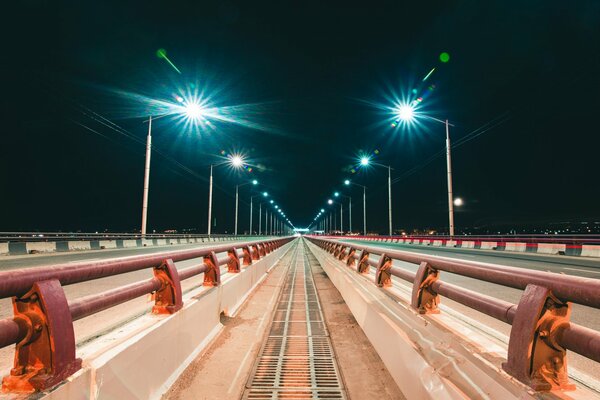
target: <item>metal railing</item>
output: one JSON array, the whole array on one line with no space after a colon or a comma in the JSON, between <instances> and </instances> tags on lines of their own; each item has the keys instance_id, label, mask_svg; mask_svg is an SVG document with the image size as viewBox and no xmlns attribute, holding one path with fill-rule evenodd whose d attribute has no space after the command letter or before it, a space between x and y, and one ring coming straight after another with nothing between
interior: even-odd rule
<instances>
[{"instance_id":1,"label":"metal railing","mask_svg":"<svg viewBox=\"0 0 600 400\"><path fill-rule=\"evenodd\" d=\"M559 234L553 235L524 235L456 235L452 236L444 235L395 235L391 236L385 235L339 235L335 234L336 237L346 237L350 239L366 239L421 240L462 241L487 242L488 241L501 243L511 243L515 242L526 243L548 243L580 245L585 244L596 244L600 245L600 235L588 234L590 235L563 235Z\"/></svg>"},{"instance_id":2,"label":"metal railing","mask_svg":"<svg viewBox=\"0 0 600 400\"><path fill-rule=\"evenodd\" d=\"M122 233L100 232L90 232L86 233L82 232L0 232L0 242L30 242L34 241L43 242L63 241L70 240L76 241L81 240L117 240L140 239L176 239L213 238L228 238L232 239L241 238L258 235L210 234L210 236L206 234L165 233L151 233L143 235L140 233Z\"/></svg>"},{"instance_id":3,"label":"metal railing","mask_svg":"<svg viewBox=\"0 0 600 400\"><path fill-rule=\"evenodd\" d=\"M9 375L3 378L2 386L4 391L15 392L29 392L47 389L61 382L81 368L81 360L76 358L73 322L125 302L152 293L155 302L151 313L160 314L172 314L183 308L181 281L203 273L203 286L216 286L220 284L220 267L226 265L230 273L240 272L240 265L249 266L257 260L292 240L292 236L275 239L232 243L224 245L179 251L165 252L159 254L124 257L92 262L86 261L34 268L9 270L0 273L0 298L12 297L14 317L0 320L0 349L16 343L14 365ZM153 278L67 301L63 286L136 271L144 269L153 269ZM203 257L201 264L177 271L174 262Z\"/></svg>"},{"instance_id":4,"label":"metal railing","mask_svg":"<svg viewBox=\"0 0 600 400\"><path fill-rule=\"evenodd\" d=\"M503 364L503 369L515 378L537 390L571 389L568 379L566 361L567 349L600 363L600 332L570 322L571 303L575 303L600 309L600 280L551 273L463 260L451 259L412 252L383 249L329 239L323 239L312 236L309 240L363 274L369 273L370 267L376 267L375 282L379 287L390 287L392 275L412 284L411 306L421 314L439 313L440 295L476 310L511 325L507 362ZM525 290L518 305L444 282L440 278L440 271L447 272L513 288ZM393 265L393 259L419 265L416 273ZM370 259L370 255L379 255L379 260Z\"/></svg>"}]
</instances>

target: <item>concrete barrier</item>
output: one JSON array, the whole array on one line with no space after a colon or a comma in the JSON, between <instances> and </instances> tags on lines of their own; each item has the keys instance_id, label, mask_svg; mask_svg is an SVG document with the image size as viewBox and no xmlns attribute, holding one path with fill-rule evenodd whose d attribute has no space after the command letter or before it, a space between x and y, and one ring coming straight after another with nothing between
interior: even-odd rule
<instances>
[{"instance_id":1,"label":"concrete barrier","mask_svg":"<svg viewBox=\"0 0 600 400\"><path fill-rule=\"evenodd\" d=\"M485 242L481 242L481 249L493 249L497 247L498 243L497 242L493 242L483 241Z\"/></svg>"},{"instance_id":2,"label":"concrete barrier","mask_svg":"<svg viewBox=\"0 0 600 400\"><path fill-rule=\"evenodd\" d=\"M90 241L68 241L68 250L70 251L87 250L91 250L91 245Z\"/></svg>"},{"instance_id":3,"label":"concrete barrier","mask_svg":"<svg viewBox=\"0 0 600 400\"><path fill-rule=\"evenodd\" d=\"M582 248L581 252L581 256L592 257L600 257L600 245L583 245Z\"/></svg>"},{"instance_id":4,"label":"concrete barrier","mask_svg":"<svg viewBox=\"0 0 600 400\"><path fill-rule=\"evenodd\" d=\"M56 243L54 242L27 242L26 245L27 253L30 254L35 253L39 253L56 252L57 248L56 247Z\"/></svg>"},{"instance_id":5,"label":"concrete barrier","mask_svg":"<svg viewBox=\"0 0 600 400\"><path fill-rule=\"evenodd\" d=\"M485 359L499 359L501 348L488 340L489 350L478 344L469 343L469 337L480 337L466 324L450 329L446 315L423 316L414 311L410 306L391 297L363 276L350 269L313 244L308 244L326 273L338 290L359 324L407 399L411 400L484 398L497 399L535 399L534 394L529 389L503 372L500 367Z\"/></svg>"},{"instance_id":6,"label":"concrete barrier","mask_svg":"<svg viewBox=\"0 0 600 400\"><path fill-rule=\"evenodd\" d=\"M521 252L525 252L527 247L527 243L517 242L506 242L505 249L507 251Z\"/></svg>"},{"instance_id":7,"label":"concrete barrier","mask_svg":"<svg viewBox=\"0 0 600 400\"><path fill-rule=\"evenodd\" d=\"M566 250L566 245L564 244L552 243L539 243L537 246L537 253L550 254L559 254L563 253L564 254Z\"/></svg>"},{"instance_id":8,"label":"concrete barrier","mask_svg":"<svg viewBox=\"0 0 600 400\"><path fill-rule=\"evenodd\" d=\"M103 248L108 249L112 249L117 248L117 244L116 241L108 240L100 240L99 243L100 247Z\"/></svg>"},{"instance_id":9,"label":"concrete barrier","mask_svg":"<svg viewBox=\"0 0 600 400\"><path fill-rule=\"evenodd\" d=\"M220 319L221 311L233 314L266 275L267 271L281 258L290 247L289 243L236 274L225 274L220 286L209 288L201 286L183 295L184 308L170 316L147 314L79 348L76 355L84 360L84 368L43 398L52 400L107 399L159 399L193 360L206 349L223 329Z\"/></svg>"},{"instance_id":10,"label":"concrete barrier","mask_svg":"<svg viewBox=\"0 0 600 400\"><path fill-rule=\"evenodd\" d=\"M8 255L9 253L9 248L8 243L0 243L0 255Z\"/></svg>"}]
</instances>

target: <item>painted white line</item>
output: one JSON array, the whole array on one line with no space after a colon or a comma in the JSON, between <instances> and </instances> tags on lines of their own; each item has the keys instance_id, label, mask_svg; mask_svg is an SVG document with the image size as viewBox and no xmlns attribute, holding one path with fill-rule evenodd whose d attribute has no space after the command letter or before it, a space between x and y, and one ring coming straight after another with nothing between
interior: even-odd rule
<instances>
[{"instance_id":1,"label":"painted white line","mask_svg":"<svg viewBox=\"0 0 600 400\"><path fill-rule=\"evenodd\" d=\"M233 380L229 388L228 393L229 394L233 393L234 388L238 383L239 377L243 368L246 364L247 360L251 353L253 349L254 348L250 348L247 352L239 367Z\"/></svg>"},{"instance_id":2,"label":"painted white line","mask_svg":"<svg viewBox=\"0 0 600 400\"><path fill-rule=\"evenodd\" d=\"M585 272L597 274L600 274L600 271L595 271L591 270L583 269L576 268L564 267L564 269L569 270Z\"/></svg>"}]
</instances>

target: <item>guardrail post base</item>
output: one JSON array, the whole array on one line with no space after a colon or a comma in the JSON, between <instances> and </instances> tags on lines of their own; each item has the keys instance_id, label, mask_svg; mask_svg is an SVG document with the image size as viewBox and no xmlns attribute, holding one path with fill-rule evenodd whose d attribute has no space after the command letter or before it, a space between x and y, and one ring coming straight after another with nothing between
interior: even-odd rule
<instances>
[{"instance_id":1,"label":"guardrail post base","mask_svg":"<svg viewBox=\"0 0 600 400\"><path fill-rule=\"evenodd\" d=\"M13 297L13 308L16 320L27 329L26 337L16 345L14 364L9 376L4 377L2 383L2 392L29 393L50 388L58 384L81 368L81 360L75 357L75 341L72 320L64 290L58 280L48 280L35 283L30 291L21 297Z\"/></svg>"},{"instance_id":2,"label":"guardrail post base","mask_svg":"<svg viewBox=\"0 0 600 400\"><path fill-rule=\"evenodd\" d=\"M162 287L154 294L155 304L152 309L152 313L157 314L171 314L180 310L183 306L181 284L180 285L179 275L172 259L166 259L159 267L155 267L153 271L155 277L161 281Z\"/></svg>"},{"instance_id":3,"label":"guardrail post base","mask_svg":"<svg viewBox=\"0 0 600 400\"><path fill-rule=\"evenodd\" d=\"M382 254L379 261L377 268L375 280L376 284L380 287L392 287L391 275L390 270L392 266L392 259L386 255Z\"/></svg>"},{"instance_id":4,"label":"guardrail post base","mask_svg":"<svg viewBox=\"0 0 600 400\"><path fill-rule=\"evenodd\" d=\"M243 264L244 266L248 266L252 264L252 254L250 249L249 246L246 246L242 248L243 254Z\"/></svg>"},{"instance_id":5,"label":"guardrail post base","mask_svg":"<svg viewBox=\"0 0 600 400\"><path fill-rule=\"evenodd\" d=\"M260 260L260 251L258 245L253 245L252 248L253 249L252 256L252 260Z\"/></svg>"},{"instance_id":6,"label":"guardrail post base","mask_svg":"<svg viewBox=\"0 0 600 400\"><path fill-rule=\"evenodd\" d=\"M356 252L356 249L352 247L349 250L348 254L345 258L346 265L349 267L354 267L355 263L356 263L355 260L354 256Z\"/></svg>"},{"instance_id":7,"label":"guardrail post base","mask_svg":"<svg viewBox=\"0 0 600 400\"><path fill-rule=\"evenodd\" d=\"M228 266L228 272L231 273L239 273L240 271L240 264L237 250L235 247L230 250L226 251L230 259L227 264Z\"/></svg>"},{"instance_id":8,"label":"guardrail post base","mask_svg":"<svg viewBox=\"0 0 600 400\"><path fill-rule=\"evenodd\" d=\"M370 266L368 262L369 255L369 251L363 250L359 258L359 262L358 264L357 271L362 274L368 274L369 272Z\"/></svg>"},{"instance_id":9,"label":"guardrail post base","mask_svg":"<svg viewBox=\"0 0 600 400\"><path fill-rule=\"evenodd\" d=\"M503 364L503 369L520 381L539 391L559 390L574 390L576 386L568 383L566 351L556 341L559 334L564 328L568 327L571 310L571 303L563 302L556 298L549 289L530 284L526 288L519 302L512 326L509 342L507 362Z\"/></svg>"},{"instance_id":10,"label":"guardrail post base","mask_svg":"<svg viewBox=\"0 0 600 400\"><path fill-rule=\"evenodd\" d=\"M439 310L437 306L440 302L439 295L433 290L432 285L439 277L439 271L433 268L426 262L421 262L421 263L416 273L413 283L411 302L411 306L421 314L426 314L439 313Z\"/></svg>"},{"instance_id":11,"label":"guardrail post base","mask_svg":"<svg viewBox=\"0 0 600 400\"><path fill-rule=\"evenodd\" d=\"M217 257L214 251L211 251L210 254L203 257L203 261L207 268L204 274L204 279L203 286L210 286L208 287L218 286L220 283L220 269Z\"/></svg>"}]
</instances>

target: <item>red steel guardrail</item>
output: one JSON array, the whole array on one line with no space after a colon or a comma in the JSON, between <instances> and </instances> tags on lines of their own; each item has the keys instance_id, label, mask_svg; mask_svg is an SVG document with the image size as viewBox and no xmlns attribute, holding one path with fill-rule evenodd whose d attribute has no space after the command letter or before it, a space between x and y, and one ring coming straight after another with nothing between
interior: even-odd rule
<instances>
[{"instance_id":1,"label":"red steel guardrail","mask_svg":"<svg viewBox=\"0 0 600 400\"><path fill-rule=\"evenodd\" d=\"M14 365L9 375L2 379L2 391L15 393L45 390L61 382L81 368L81 360L76 358L73 322L106 309L147 294L154 294L153 314L172 314L183 308L181 281L204 273L203 286L216 286L220 284L220 267L226 264L230 273L240 272L240 258L244 266L250 266L253 262L291 241L293 237L274 239L234 243L188 250L117 258L101 261L72 263L0 272L0 298L12 297L14 317L0 320L0 349L16 343ZM152 278L72 300L67 300L63 286L150 268L154 271ZM174 262L192 259L203 257L203 263L177 271Z\"/></svg>"},{"instance_id":2,"label":"red steel guardrail","mask_svg":"<svg viewBox=\"0 0 600 400\"><path fill-rule=\"evenodd\" d=\"M312 236L307 239L335 256L360 273L368 273L371 266L376 268L375 283L381 287L391 287L391 277L395 276L412 284L411 306L421 314L439 313L440 295L512 325L509 341L507 362L503 364L503 369L511 375L536 390L544 391L557 389L564 390L574 389L574 385L569 384L567 372L567 349L600 363L600 332L570 322L571 302L600 309L600 280L551 273L470 261L459 260L410 252L384 249ZM518 289L525 290L518 305L460 287L440 280L440 270ZM392 265L394 259L419 265L416 273ZM369 259L370 255L380 255L378 260Z\"/></svg>"}]
</instances>

